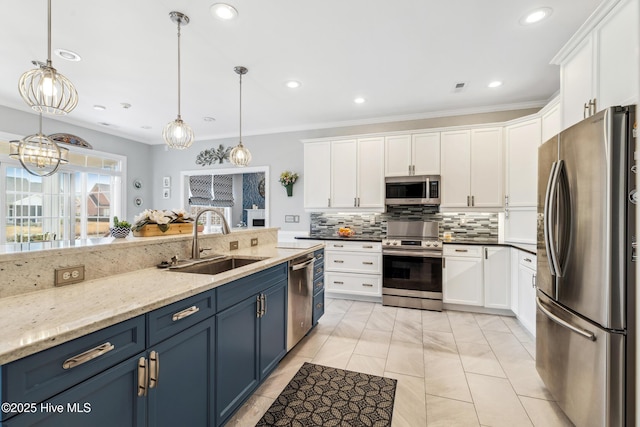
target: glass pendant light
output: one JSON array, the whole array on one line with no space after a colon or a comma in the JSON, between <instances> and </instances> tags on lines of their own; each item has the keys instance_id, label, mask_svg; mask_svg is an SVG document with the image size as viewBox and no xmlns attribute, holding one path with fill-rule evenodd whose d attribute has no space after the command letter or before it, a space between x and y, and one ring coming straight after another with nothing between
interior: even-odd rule
<instances>
[{"instance_id":1,"label":"glass pendant light","mask_svg":"<svg viewBox=\"0 0 640 427\"><path fill-rule=\"evenodd\" d=\"M239 114L239 144L233 148L229 155L231 163L237 166L243 167L249 164L252 158L251 154L247 148L243 146L242 141L242 76L248 72L248 69L242 66L235 66L234 71L239 75L240 81L240 91Z\"/></svg>"},{"instance_id":2,"label":"glass pendant light","mask_svg":"<svg viewBox=\"0 0 640 427\"><path fill-rule=\"evenodd\" d=\"M171 20L178 25L178 114L175 120L167 124L163 130L163 138L166 144L171 148L183 150L191 146L194 139L194 133L191 127L182 120L180 109L181 98L180 83L181 79L180 70L180 34L181 25L185 25L189 23L189 17L179 12L174 11L170 13Z\"/></svg>"},{"instance_id":3,"label":"glass pendant light","mask_svg":"<svg viewBox=\"0 0 640 427\"><path fill-rule=\"evenodd\" d=\"M39 122L39 133L28 136L20 141L10 141L10 157L19 160L25 170L33 175L44 177L52 175L56 172L60 165L68 163L68 149L61 147L54 141L42 133L42 113L40 113Z\"/></svg>"},{"instance_id":4,"label":"glass pendant light","mask_svg":"<svg viewBox=\"0 0 640 427\"><path fill-rule=\"evenodd\" d=\"M57 115L65 115L70 112L77 106L78 100L78 94L73 84L65 76L61 74L52 66L51 53L51 0L48 0L48 55L46 64L35 61L33 61L34 65L39 65L39 68L33 69L24 73L19 80L19 90L20 94L26 103L34 110L41 113L45 113Z\"/></svg>"}]
</instances>

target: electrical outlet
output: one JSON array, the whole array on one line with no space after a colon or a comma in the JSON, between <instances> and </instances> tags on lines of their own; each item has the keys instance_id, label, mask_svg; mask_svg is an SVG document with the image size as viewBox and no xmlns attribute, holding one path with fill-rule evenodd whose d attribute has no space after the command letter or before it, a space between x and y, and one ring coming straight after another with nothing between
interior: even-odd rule
<instances>
[{"instance_id":1,"label":"electrical outlet","mask_svg":"<svg viewBox=\"0 0 640 427\"><path fill-rule=\"evenodd\" d=\"M237 250L238 248L238 241L231 241L229 245L230 245L230 250Z\"/></svg>"},{"instance_id":2,"label":"electrical outlet","mask_svg":"<svg viewBox=\"0 0 640 427\"><path fill-rule=\"evenodd\" d=\"M55 269L55 277L54 282L55 286L62 286L83 281L85 277L85 268L83 264L79 266L67 267Z\"/></svg>"},{"instance_id":3,"label":"electrical outlet","mask_svg":"<svg viewBox=\"0 0 640 427\"><path fill-rule=\"evenodd\" d=\"M252 238L251 241L251 246L257 246L258 244L258 238Z\"/></svg>"}]
</instances>

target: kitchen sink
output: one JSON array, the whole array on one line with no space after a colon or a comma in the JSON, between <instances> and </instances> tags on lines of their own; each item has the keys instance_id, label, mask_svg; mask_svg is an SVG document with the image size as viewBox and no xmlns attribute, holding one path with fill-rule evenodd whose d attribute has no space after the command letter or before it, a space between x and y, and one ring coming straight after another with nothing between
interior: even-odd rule
<instances>
[{"instance_id":1,"label":"kitchen sink","mask_svg":"<svg viewBox=\"0 0 640 427\"><path fill-rule=\"evenodd\" d=\"M267 258L253 257L229 256L222 257L216 257L212 259L196 260L183 265L178 264L169 268L172 271L179 272L214 275L217 274L241 267L266 259Z\"/></svg>"}]
</instances>

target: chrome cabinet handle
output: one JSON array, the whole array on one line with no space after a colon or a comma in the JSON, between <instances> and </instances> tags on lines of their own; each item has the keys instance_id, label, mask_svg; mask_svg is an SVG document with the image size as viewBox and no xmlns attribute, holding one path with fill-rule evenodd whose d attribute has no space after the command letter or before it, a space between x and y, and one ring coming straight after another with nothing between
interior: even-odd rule
<instances>
[{"instance_id":1,"label":"chrome cabinet handle","mask_svg":"<svg viewBox=\"0 0 640 427\"><path fill-rule=\"evenodd\" d=\"M591 332L577 327L556 316L544 307L539 297L536 297L536 305L549 319L562 326L569 329L574 332L586 338L591 341L596 341L595 335Z\"/></svg>"},{"instance_id":2,"label":"chrome cabinet handle","mask_svg":"<svg viewBox=\"0 0 640 427\"><path fill-rule=\"evenodd\" d=\"M363 245L362 247L366 249L371 249L374 247L371 245Z\"/></svg>"},{"instance_id":3,"label":"chrome cabinet handle","mask_svg":"<svg viewBox=\"0 0 640 427\"><path fill-rule=\"evenodd\" d=\"M354 202L353 206L356 207L357 207L357 198L354 197Z\"/></svg>"},{"instance_id":4,"label":"chrome cabinet handle","mask_svg":"<svg viewBox=\"0 0 640 427\"><path fill-rule=\"evenodd\" d=\"M160 368L159 353L155 351L151 351L149 358L149 389L157 387L159 379L159 370Z\"/></svg>"},{"instance_id":5,"label":"chrome cabinet handle","mask_svg":"<svg viewBox=\"0 0 640 427\"><path fill-rule=\"evenodd\" d=\"M334 244L333 247L340 248L344 247L344 245L340 244Z\"/></svg>"},{"instance_id":6,"label":"chrome cabinet handle","mask_svg":"<svg viewBox=\"0 0 640 427\"><path fill-rule=\"evenodd\" d=\"M331 207L331 200L332 199L328 198L327 207Z\"/></svg>"},{"instance_id":7,"label":"chrome cabinet handle","mask_svg":"<svg viewBox=\"0 0 640 427\"><path fill-rule=\"evenodd\" d=\"M318 281L320 282L316 283L316 288L322 288L323 286L323 281Z\"/></svg>"},{"instance_id":8,"label":"chrome cabinet handle","mask_svg":"<svg viewBox=\"0 0 640 427\"><path fill-rule=\"evenodd\" d=\"M195 305L176 313L172 315L172 321L178 321L190 316L199 312L199 308Z\"/></svg>"},{"instance_id":9,"label":"chrome cabinet handle","mask_svg":"<svg viewBox=\"0 0 640 427\"><path fill-rule=\"evenodd\" d=\"M147 366L147 361L145 357L140 357L138 363L138 391L137 396L147 396L148 371Z\"/></svg>"},{"instance_id":10,"label":"chrome cabinet handle","mask_svg":"<svg viewBox=\"0 0 640 427\"><path fill-rule=\"evenodd\" d=\"M345 262L342 260L334 260L334 263L338 263L340 264Z\"/></svg>"},{"instance_id":11,"label":"chrome cabinet handle","mask_svg":"<svg viewBox=\"0 0 640 427\"><path fill-rule=\"evenodd\" d=\"M373 284L365 283L363 283L362 286L369 287L373 287Z\"/></svg>"},{"instance_id":12,"label":"chrome cabinet handle","mask_svg":"<svg viewBox=\"0 0 640 427\"><path fill-rule=\"evenodd\" d=\"M340 281L335 281L332 283L337 284L344 284L344 282Z\"/></svg>"},{"instance_id":13,"label":"chrome cabinet handle","mask_svg":"<svg viewBox=\"0 0 640 427\"><path fill-rule=\"evenodd\" d=\"M363 261L362 264L367 265L373 265L373 262L367 261Z\"/></svg>"},{"instance_id":14,"label":"chrome cabinet handle","mask_svg":"<svg viewBox=\"0 0 640 427\"><path fill-rule=\"evenodd\" d=\"M471 206L475 206L475 196L472 195L471 198Z\"/></svg>"},{"instance_id":15,"label":"chrome cabinet handle","mask_svg":"<svg viewBox=\"0 0 640 427\"><path fill-rule=\"evenodd\" d=\"M487 261L488 259L488 248L484 248L485 258Z\"/></svg>"},{"instance_id":16,"label":"chrome cabinet handle","mask_svg":"<svg viewBox=\"0 0 640 427\"><path fill-rule=\"evenodd\" d=\"M320 309L320 307L321 309L323 305L322 303L318 303L316 306L316 308Z\"/></svg>"},{"instance_id":17,"label":"chrome cabinet handle","mask_svg":"<svg viewBox=\"0 0 640 427\"><path fill-rule=\"evenodd\" d=\"M267 302L266 295L262 294L261 296L262 304L262 316L266 315L267 311L267 305L266 300Z\"/></svg>"},{"instance_id":18,"label":"chrome cabinet handle","mask_svg":"<svg viewBox=\"0 0 640 427\"><path fill-rule=\"evenodd\" d=\"M533 261L529 258L524 258L523 260L526 262L530 263Z\"/></svg>"},{"instance_id":19,"label":"chrome cabinet handle","mask_svg":"<svg viewBox=\"0 0 640 427\"><path fill-rule=\"evenodd\" d=\"M587 103L585 102L583 106L583 118L584 120L587 116L587 113L586 112L588 108L589 108Z\"/></svg>"},{"instance_id":20,"label":"chrome cabinet handle","mask_svg":"<svg viewBox=\"0 0 640 427\"><path fill-rule=\"evenodd\" d=\"M261 295L257 295L256 300L256 317L259 318L261 317L261 311L262 307L261 302Z\"/></svg>"},{"instance_id":21,"label":"chrome cabinet handle","mask_svg":"<svg viewBox=\"0 0 640 427\"><path fill-rule=\"evenodd\" d=\"M470 197L468 194L467 199L467 206L471 206L470 203Z\"/></svg>"},{"instance_id":22,"label":"chrome cabinet handle","mask_svg":"<svg viewBox=\"0 0 640 427\"><path fill-rule=\"evenodd\" d=\"M455 249L455 252L468 252L468 250L466 249Z\"/></svg>"},{"instance_id":23,"label":"chrome cabinet handle","mask_svg":"<svg viewBox=\"0 0 640 427\"><path fill-rule=\"evenodd\" d=\"M81 365L107 353L111 351L116 347L109 342L103 344L72 357L65 360L62 365L63 369L70 369L77 366Z\"/></svg>"}]
</instances>

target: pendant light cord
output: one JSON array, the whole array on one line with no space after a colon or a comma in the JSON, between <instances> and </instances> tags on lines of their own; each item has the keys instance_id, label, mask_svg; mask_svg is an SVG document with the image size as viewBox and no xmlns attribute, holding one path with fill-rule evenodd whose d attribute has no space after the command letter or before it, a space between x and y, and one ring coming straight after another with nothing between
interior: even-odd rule
<instances>
[{"instance_id":1,"label":"pendant light cord","mask_svg":"<svg viewBox=\"0 0 640 427\"><path fill-rule=\"evenodd\" d=\"M240 74L240 78L239 105L239 144L242 145L242 74Z\"/></svg>"},{"instance_id":2,"label":"pendant light cord","mask_svg":"<svg viewBox=\"0 0 640 427\"><path fill-rule=\"evenodd\" d=\"M47 66L51 67L52 66L51 53L52 48L51 47L52 43L51 42L51 29L52 25L51 8L51 0L48 0L48 49Z\"/></svg>"},{"instance_id":3,"label":"pendant light cord","mask_svg":"<svg viewBox=\"0 0 640 427\"><path fill-rule=\"evenodd\" d=\"M181 30L181 20L178 20L178 61L177 60L178 68L178 74L177 72L178 78L178 119L181 119L181 83L180 85L181 79L181 59L180 48L181 42L180 44Z\"/></svg>"}]
</instances>

